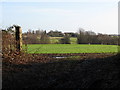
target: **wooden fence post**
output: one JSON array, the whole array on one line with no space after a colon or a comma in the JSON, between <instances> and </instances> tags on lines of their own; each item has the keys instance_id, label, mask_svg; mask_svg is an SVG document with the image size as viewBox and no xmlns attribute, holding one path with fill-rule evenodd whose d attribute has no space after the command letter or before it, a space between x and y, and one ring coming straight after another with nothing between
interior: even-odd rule
<instances>
[{"instance_id":1,"label":"wooden fence post","mask_svg":"<svg viewBox=\"0 0 120 90\"><path fill-rule=\"evenodd\" d=\"M16 41L16 47L17 51L21 51L22 49L22 30L20 26L15 26L15 31L16 31L15 35Z\"/></svg>"}]
</instances>

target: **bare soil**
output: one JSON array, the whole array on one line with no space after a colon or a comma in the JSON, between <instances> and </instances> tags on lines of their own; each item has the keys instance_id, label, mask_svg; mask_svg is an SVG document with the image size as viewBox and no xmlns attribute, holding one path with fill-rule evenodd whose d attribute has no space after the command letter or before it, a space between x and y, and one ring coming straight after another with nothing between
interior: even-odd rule
<instances>
[{"instance_id":1,"label":"bare soil","mask_svg":"<svg viewBox=\"0 0 120 90\"><path fill-rule=\"evenodd\" d=\"M74 88L78 89L83 88L120 88L120 55L118 54L114 54L110 53L106 54L105 53L103 54L95 53L97 54L91 53L87 54L69 54L71 56L71 55L75 56L74 55L80 56L80 59L78 60L72 59L74 60L58 59L53 58L50 56L64 56L69 55L67 54L39 54L23 55L12 55L11 57L7 57L3 58L2 73L3 85L3 89L10 88L12 89L17 88Z\"/></svg>"}]
</instances>

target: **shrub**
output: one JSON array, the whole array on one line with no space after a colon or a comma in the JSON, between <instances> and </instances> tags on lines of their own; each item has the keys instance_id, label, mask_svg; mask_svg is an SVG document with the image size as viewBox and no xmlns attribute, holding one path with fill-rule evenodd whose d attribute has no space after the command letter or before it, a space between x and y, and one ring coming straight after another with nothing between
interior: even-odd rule
<instances>
[{"instance_id":1,"label":"shrub","mask_svg":"<svg viewBox=\"0 0 120 90\"><path fill-rule=\"evenodd\" d=\"M59 44L70 44L70 37L67 35L66 35L62 38L61 38L59 42L61 43Z\"/></svg>"}]
</instances>

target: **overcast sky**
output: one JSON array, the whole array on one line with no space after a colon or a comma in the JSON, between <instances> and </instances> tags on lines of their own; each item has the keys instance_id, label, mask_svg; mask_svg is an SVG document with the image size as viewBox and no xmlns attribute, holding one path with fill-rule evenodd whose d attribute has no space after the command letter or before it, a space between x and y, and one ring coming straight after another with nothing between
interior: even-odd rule
<instances>
[{"instance_id":1,"label":"overcast sky","mask_svg":"<svg viewBox=\"0 0 120 90\"><path fill-rule=\"evenodd\" d=\"M66 2L62 0L48 0L39 0L17 0L17 2L14 0L5 0L1 0L4 1L0 3L0 7L2 10L2 16L0 16L0 21L2 17L2 21L2 28L5 28L14 24L20 25L22 27L23 31L24 32L28 30L29 29L35 30L37 29L41 29L49 31L50 30L58 30L64 32L77 32L79 28L82 28L86 30L86 31L90 30L95 32L97 33L116 34L118 33L118 0L66 0Z\"/></svg>"}]
</instances>

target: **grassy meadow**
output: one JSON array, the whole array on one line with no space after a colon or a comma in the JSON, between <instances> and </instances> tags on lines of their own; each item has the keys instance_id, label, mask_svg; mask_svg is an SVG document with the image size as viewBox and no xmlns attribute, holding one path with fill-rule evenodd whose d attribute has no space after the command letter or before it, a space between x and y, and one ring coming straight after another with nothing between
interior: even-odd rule
<instances>
[{"instance_id":1,"label":"grassy meadow","mask_svg":"<svg viewBox=\"0 0 120 90\"><path fill-rule=\"evenodd\" d=\"M59 40L64 37L50 37L50 41L52 44L59 43ZM78 44L76 43L77 39L78 38L73 37L70 38L71 44Z\"/></svg>"},{"instance_id":2,"label":"grassy meadow","mask_svg":"<svg viewBox=\"0 0 120 90\"><path fill-rule=\"evenodd\" d=\"M27 48L27 52L30 53L117 53L118 51L118 46L116 45L94 45L90 44L92 45L84 44L28 44Z\"/></svg>"}]
</instances>

